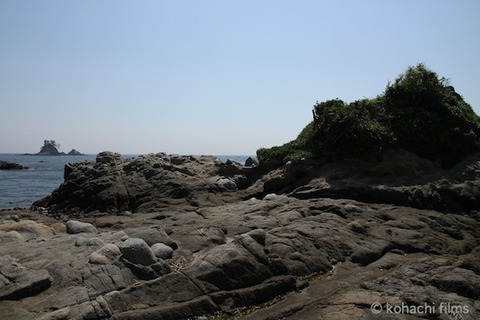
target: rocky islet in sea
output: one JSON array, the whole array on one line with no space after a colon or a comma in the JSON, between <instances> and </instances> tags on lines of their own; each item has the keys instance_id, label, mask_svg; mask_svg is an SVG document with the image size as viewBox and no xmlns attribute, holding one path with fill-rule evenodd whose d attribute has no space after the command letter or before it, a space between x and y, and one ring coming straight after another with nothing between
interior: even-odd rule
<instances>
[{"instance_id":1,"label":"rocky islet in sea","mask_svg":"<svg viewBox=\"0 0 480 320\"><path fill-rule=\"evenodd\" d=\"M0 160L0 170L24 170L29 168L20 164L11 162L5 161Z\"/></svg>"},{"instance_id":2,"label":"rocky islet in sea","mask_svg":"<svg viewBox=\"0 0 480 320\"><path fill-rule=\"evenodd\" d=\"M55 140L44 140L44 145L41 147L39 152L32 155L41 156L63 156L67 155L72 156L78 156L85 155L75 149L73 149L67 153L61 152L57 149L61 146L57 144Z\"/></svg>"}]
</instances>

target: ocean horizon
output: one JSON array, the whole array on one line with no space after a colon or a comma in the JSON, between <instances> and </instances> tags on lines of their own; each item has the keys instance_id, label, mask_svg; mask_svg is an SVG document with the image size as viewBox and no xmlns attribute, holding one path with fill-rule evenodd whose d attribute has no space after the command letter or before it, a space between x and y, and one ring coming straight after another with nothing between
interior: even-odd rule
<instances>
[{"instance_id":1,"label":"ocean horizon","mask_svg":"<svg viewBox=\"0 0 480 320\"><path fill-rule=\"evenodd\" d=\"M97 154L91 154L71 156L70 155L50 156L39 156L31 154L5 153L0 153L0 160L20 164L29 168L26 170L0 170L0 209L29 208L34 202L51 194L64 180L63 176L65 164L73 162L81 162L87 160L95 160ZM228 159L242 163L249 157L255 157L251 155L205 155L208 156L215 156L225 163ZM122 154L122 157L129 158L140 156L146 154ZM202 155L192 155L199 158Z\"/></svg>"}]
</instances>

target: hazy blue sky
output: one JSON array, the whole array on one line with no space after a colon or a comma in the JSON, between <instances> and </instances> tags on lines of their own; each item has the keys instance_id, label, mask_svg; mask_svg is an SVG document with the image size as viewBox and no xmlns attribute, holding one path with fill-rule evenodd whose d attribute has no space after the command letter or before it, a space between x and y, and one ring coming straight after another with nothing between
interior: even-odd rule
<instances>
[{"instance_id":1,"label":"hazy blue sky","mask_svg":"<svg viewBox=\"0 0 480 320\"><path fill-rule=\"evenodd\" d=\"M392 81L409 66L422 62L442 76L449 78L458 92L480 114L480 1L472 0L390 0L312 1L252 0L132 1L0 0L0 152L37 152L45 139L55 139L67 153L72 147L87 154L107 150L128 153L161 152L187 154L254 154L258 148L281 144L293 139L312 118L311 110L316 101L339 98L348 102L382 93L388 81Z\"/></svg>"}]
</instances>

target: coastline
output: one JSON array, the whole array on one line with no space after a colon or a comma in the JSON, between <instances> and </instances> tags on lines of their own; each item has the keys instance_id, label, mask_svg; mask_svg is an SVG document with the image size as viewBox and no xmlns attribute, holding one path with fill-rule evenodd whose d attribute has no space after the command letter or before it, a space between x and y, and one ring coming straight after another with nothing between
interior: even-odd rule
<instances>
[{"instance_id":1,"label":"coastline","mask_svg":"<svg viewBox=\"0 0 480 320\"><path fill-rule=\"evenodd\" d=\"M24 153L0 153L0 160L17 163L23 166L28 167L27 172L20 173L20 172L1 173L0 188L0 210L21 209L29 209L34 202L49 195L55 189L64 181L64 168L66 163L71 162L79 162L87 160L95 161L97 154L73 155L63 155L59 156L43 155L39 155ZM243 162L250 156L246 155L214 155L224 162L230 159L236 161ZM129 159L141 156L140 154L121 154L125 159ZM200 159L201 155L195 155L195 157Z\"/></svg>"},{"instance_id":2,"label":"coastline","mask_svg":"<svg viewBox=\"0 0 480 320\"><path fill-rule=\"evenodd\" d=\"M442 170L437 163L401 151L381 162L341 161L324 164L309 162L272 168L252 162L249 166L233 161L222 162L214 156L193 157L158 153L128 158L112 152L102 152L94 160L67 164L63 184L33 210L0 211L0 273L7 272L9 266L16 265L19 271L9 277L9 283L0 288L0 310L0 315L13 319L158 319L171 317L182 319L217 317L250 319L281 318L290 319L328 317L334 314L343 319L382 316L390 317L407 316L411 318L440 317L452 311L438 306L452 306L466 320L480 317L478 302L480 289L480 195L476 191L480 185L480 154L473 155L450 170ZM424 310L414 309L421 305L430 306Z\"/></svg>"}]
</instances>

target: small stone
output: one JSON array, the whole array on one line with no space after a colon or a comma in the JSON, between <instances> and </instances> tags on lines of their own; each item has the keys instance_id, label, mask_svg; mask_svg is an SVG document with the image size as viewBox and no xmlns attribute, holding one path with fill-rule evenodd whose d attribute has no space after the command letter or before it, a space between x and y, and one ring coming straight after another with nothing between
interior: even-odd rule
<instances>
[{"instance_id":1,"label":"small stone","mask_svg":"<svg viewBox=\"0 0 480 320\"><path fill-rule=\"evenodd\" d=\"M22 218L18 215L9 215L5 217L5 220L12 220L16 222L19 222L21 219Z\"/></svg>"},{"instance_id":2,"label":"small stone","mask_svg":"<svg viewBox=\"0 0 480 320\"><path fill-rule=\"evenodd\" d=\"M98 250L89 255L89 263L94 264L99 264L104 265L109 264L114 260L118 258L121 254L119 247L114 244L106 244Z\"/></svg>"},{"instance_id":3,"label":"small stone","mask_svg":"<svg viewBox=\"0 0 480 320\"><path fill-rule=\"evenodd\" d=\"M105 244L105 243L102 239L98 238L94 237L96 238L91 238L86 241L86 246L100 246Z\"/></svg>"},{"instance_id":4,"label":"small stone","mask_svg":"<svg viewBox=\"0 0 480 320\"><path fill-rule=\"evenodd\" d=\"M270 193L272 194L268 194L264 196L263 200L273 200L279 197L278 196L278 195L274 193Z\"/></svg>"},{"instance_id":5,"label":"small stone","mask_svg":"<svg viewBox=\"0 0 480 320\"><path fill-rule=\"evenodd\" d=\"M127 260L132 263L147 266L151 265L157 262L155 255L152 250L144 240L139 238L130 238L125 241L119 244L119 248L122 254L123 258Z\"/></svg>"},{"instance_id":6,"label":"small stone","mask_svg":"<svg viewBox=\"0 0 480 320\"><path fill-rule=\"evenodd\" d=\"M95 227L91 224L89 223L85 223L78 221L73 220L69 220L66 224L66 229L67 233L71 234L84 233L96 233L97 231Z\"/></svg>"},{"instance_id":7,"label":"small stone","mask_svg":"<svg viewBox=\"0 0 480 320\"><path fill-rule=\"evenodd\" d=\"M218 180L217 179L216 184L228 190L236 190L237 188L237 186L235 182L230 179L226 178L222 178Z\"/></svg>"},{"instance_id":8,"label":"small stone","mask_svg":"<svg viewBox=\"0 0 480 320\"><path fill-rule=\"evenodd\" d=\"M90 254L89 259L89 263L94 264L96 264L105 265L110 263L110 259L107 258L107 257L96 252L94 252Z\"/></svg>"},{"instance_id":9,"label":"small stone","mask_svg":"<svg viewBox=\"0 0 480 320\"><path fill-rule=\"evenodd\" d=\"M75 245L76 247L85 246L87 242L87 239L84 237L79 236L79 237L76 238Z\"/></svg>"},{"instance_id":10,"label":"small stone","mask_svg":"<svg viewBox=\"0 0 480 320\"><path fill-rule=\"evenodd\" d=\"M157 258L166 259L172 258L173 254L173 249L170 247L162 243L155 243L151 248L153 252Z\"/></svg>"},{"instance_id":11,"label":"small stone","mask_svg":"<svg viewBox=\"0 0 480 320\"><path fill-rule=\"evenodd\" d=\"M96 252L107 257L108 258L113 260L114 259L115 259L122 254L118 246L114 244L106 244L98 250Z\"/></svg>"}]
</instances>

